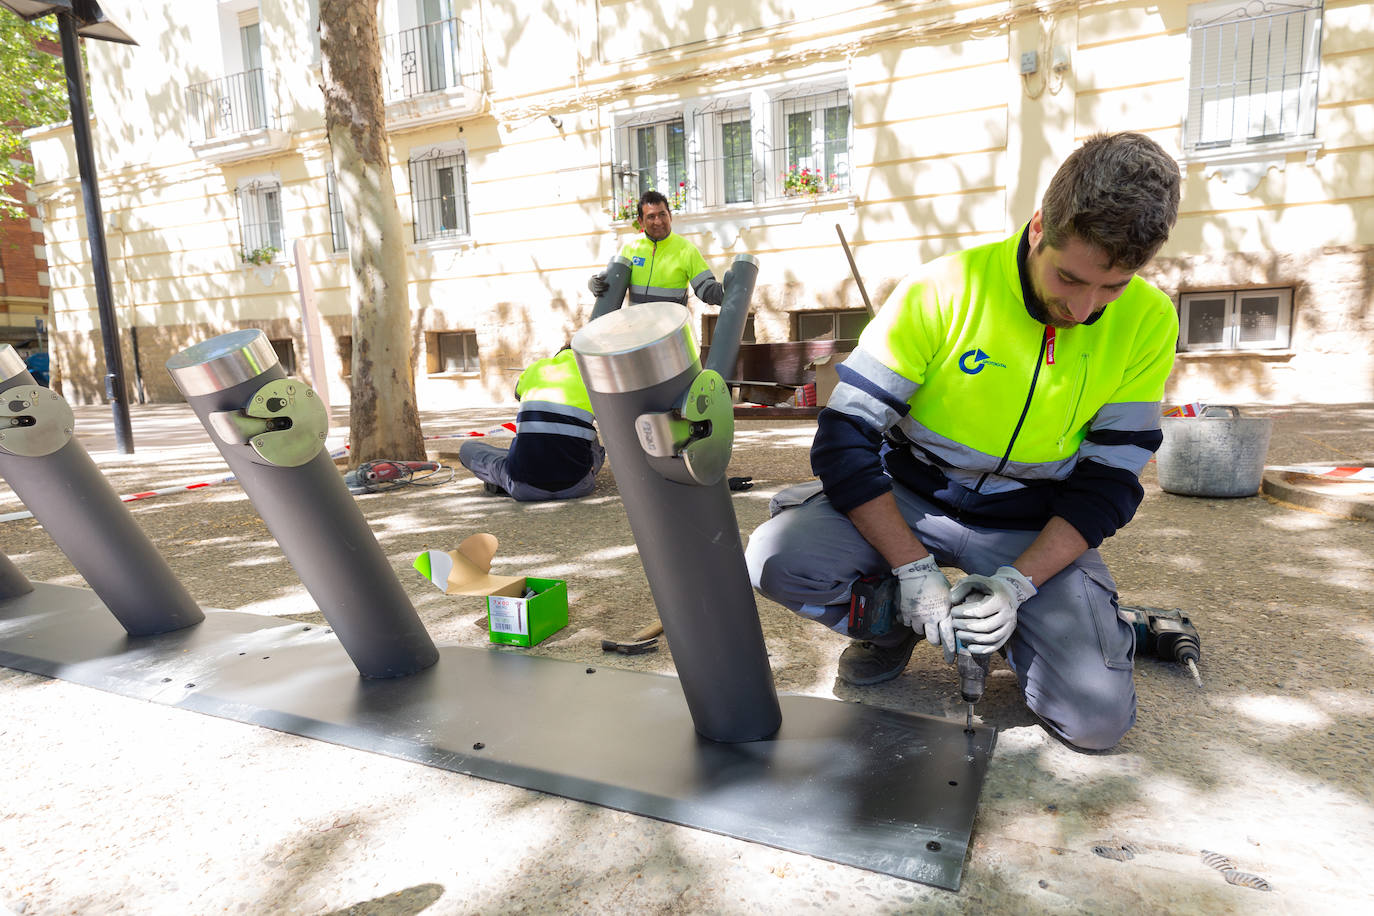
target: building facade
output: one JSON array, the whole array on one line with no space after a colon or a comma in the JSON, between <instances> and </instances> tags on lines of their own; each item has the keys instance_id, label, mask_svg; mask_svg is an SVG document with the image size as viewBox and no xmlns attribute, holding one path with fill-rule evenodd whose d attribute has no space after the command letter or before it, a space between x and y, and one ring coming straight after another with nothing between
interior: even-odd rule
<instances>
[{"instance_id":1,"label":"building facade","mask_svg":"<svg viewBox=\"0 0 1374 916\"><path fill-rule=\"evenodd\" d=\"M636 232L629 211L641 190L654 186L675 201L675 228L700 248L719 278L737 253L752 253L761 267L747 339L769 342L855 337L867 315L835 230L844 232L875 306L911 266L957 248L1005 237L1025 223L1062 157L1095 131L1141 130L1178 157L1186 179L1179 227L1146 276L1176 299L1182 328L1171 399L1322 403L1374 399L1374 193L1365 176L1374 164L1374 12L1364 0L1155 0L926 0L776 0L750 5L691 0L577 0L535 8L510 0L380 0L381 46L394 184L404 222L420 407L508 403L520 368L559 349L591 315L586 281ZM150 0L122 12L140 45L88 44L98 168L125 364L151 401L178 400L162 363L181 347L237 327L262 327L291 373L307 370L297 270L307 270L328 339L323 365L333 404L346 401L351 346L345 233L325 133L314 0ZM102 350L69 126L33 132L52 283L53 348L73 402L101 400ZM694 325L707 343L716 309L691 300Z\"/></svg>"}]
</instances>

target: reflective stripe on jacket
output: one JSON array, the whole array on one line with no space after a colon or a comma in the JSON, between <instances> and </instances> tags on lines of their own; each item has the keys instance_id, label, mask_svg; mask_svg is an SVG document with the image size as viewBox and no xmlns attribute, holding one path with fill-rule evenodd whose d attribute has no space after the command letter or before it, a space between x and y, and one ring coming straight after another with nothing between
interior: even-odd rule
<instances>
[{"instance_id":1,"label":"reflective stripe on jacket","mask_svg":"<svg viewBox=\"0 0 1374 916\"><path fill-rule=\"evenodd\" d=\"M656 243L643 235L623 246L620 254L631 262L631 271L628 299L630 305L661 301L686 305L689 286L704 303L719 305L723 297L723 290L697 248L680 235L673 233Z\"/></svg>"},{"instance_id":2,"label":"reflective stripe on jacket","mask_svg":"<svg viewBox=\"0 0 1374 916\"><path fill-rule=\"evenodd\" d=\"M1143 493L1136 478L1160 443L1159 404L1174 358L1178 316L1166 295L1137 276L1091 323L1057 330L1037 322L1026 308L1026 282L1019 265L1024 232L1006 240L938 259L901 283L862 334L857 350L839 367L840 380L823 413L813 451L813 464L835 505L845 512L890 489L883 471L967 520L990 526L1037 529L1056 514L1071 522L1093 547L1130 519ZM888 447L881 463L876 455L885 440Z\"/></svg>"}]
</instances>

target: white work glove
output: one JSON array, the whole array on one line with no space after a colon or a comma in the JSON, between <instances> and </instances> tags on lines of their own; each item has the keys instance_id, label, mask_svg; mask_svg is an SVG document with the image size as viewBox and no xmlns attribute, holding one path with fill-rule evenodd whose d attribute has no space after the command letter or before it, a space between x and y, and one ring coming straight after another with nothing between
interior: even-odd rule
<instances>
[{"instance_id":1,"label":"white work glove","mask_svg":"<svg viewBox=\"0 0 1374 916\"><path fill-rule=\"evenodd\" d=\"M588 282L588 289L596 296L600 296L608 290L609 286L605 271L601 271L591 276Z\"/></svg>"},{"instance_id":2,"label":"white work glove","mask_svg":"<svg viewBox=\"0 0 1374 916\"><path fill-rule=\"evenodd\" d=\"M928 555L921 559L891 570L899 579L900 597L899 612L903 623L918 632L923 632L930 644L942 646L951 659L954 651L954 635L951 620L951 592L948 580L940 569L933 556Z\"/></svg>"},{"instance_id":3,"label":"white work glove","mask_svg":"<svg viewBox=\"0 0 1374 916\"><path fill-rule=\"evenodd\" d=\"M996 651L1008 640L1016 625L1017 611L1022 603L1037 594L1037 590L1029 579L1012 566L1001 566L991 576L971 575L958 582L951 591L950 598L953 603L953 624L958 641L973 655L985 655Z\"/></svg>"}]
</instances>

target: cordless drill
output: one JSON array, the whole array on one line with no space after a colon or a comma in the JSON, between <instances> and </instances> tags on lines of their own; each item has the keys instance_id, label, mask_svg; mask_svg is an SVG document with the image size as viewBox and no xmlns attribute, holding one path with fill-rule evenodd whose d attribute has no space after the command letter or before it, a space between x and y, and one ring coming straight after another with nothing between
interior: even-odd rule
<instances>
[{"instance_id":1,"label":"cordless drill","mask_svg":"<svg viewBox=\"0 0 1374 916\"><path fill-rule=\"evenodd\" d=\"M1201 688L1202 682L1197 666L1200 656L1200 640L1198 632L1189 619L1180 609L1167 610L1162 608L1119 605L1119 616L1135 629L1138 652L1187 665L1196 684Z\"/></svg>"}]
</instances>

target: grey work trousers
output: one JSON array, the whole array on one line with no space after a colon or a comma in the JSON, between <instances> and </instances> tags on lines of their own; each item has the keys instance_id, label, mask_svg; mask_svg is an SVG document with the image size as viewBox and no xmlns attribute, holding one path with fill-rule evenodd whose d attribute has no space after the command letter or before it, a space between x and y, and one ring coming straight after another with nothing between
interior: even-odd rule
<instances>
[{"instance_id":1,"label":"grey work trousers","mask_svg":"<svg viewBox=\"0 0 1374 916\"><path fill-rule=\"evenodd\" d=\"M485 482L501 487L510 496L518 501L538 501L580 498L591 493L595 487L595 478L604 460L605 454L603 446L596 440L592 441L593 467L583 478L569 487L553 492L512 478L506 469L508 449L490 444L475 438L461 443L459 454L459 462L477 477Z\"/></svg>"},{"instance_id":2,"label":"grey work trousers","mask_svg":"<svg viewBox=\"0 0 1374 916\"><path fill-rule=\"evenodd\" d=\"M1135 723L1136 699L1133 681L1134 629L1118 617L1116 586L1097 549L1091 549L1046 583L1036 583L1039 592L1019 608L1016 627L1006 645L1008 663L1016 675L1028 707L1060 738L1078 748L1097 750L1113 747ZM762 594L802 615L843 632L851 586L858 577L889 571L889 565L813 482L782 491L769 508L776 514L750 535L745 554L753 586ZM960 522L898 483L893 493L908 525L941 566L986 575L1014 562L1039 532L978 527Z\"/></svg>"}]
</instances>

